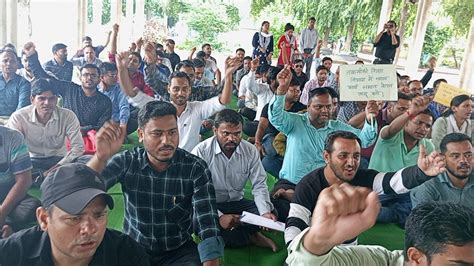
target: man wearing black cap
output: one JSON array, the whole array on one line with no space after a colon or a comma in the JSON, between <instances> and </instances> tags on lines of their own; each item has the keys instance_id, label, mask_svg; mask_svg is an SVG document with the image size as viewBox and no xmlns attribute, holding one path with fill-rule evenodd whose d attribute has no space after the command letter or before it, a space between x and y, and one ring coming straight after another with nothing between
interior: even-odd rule
<instances>
[{"instance_id":1,"label":"man wearing black cap","mask_svg":"<svg viewBox=\"0 0 474 266\"><path fill-rule=\"evenodd\" d=\"M62 43L58 43L52 46L53 59L47 62L43 66L44 70L51 73L60 80L70 81L72 80L73 66L71 62L67 60L67 46Z\"/></svg>"},{"instance_id":2,"label":"man wearing black cap","mask_svg":"<svg viewBox=\"0 0 474 266\"><path fill-rule=\"evenodd\" d=\"M107 221L107 205L111 210L114 206L112 197L106 193L104 181L96 172L84 165L74 163L59 167L57 171L47 177L41 187L42 195L42 206L37 209L36 214L39 225L16 233L6 239L0 240L0 265L149 265L148 258L143 248L127 236L116 231L106 229Z\"/></svg>"}]
</instances>

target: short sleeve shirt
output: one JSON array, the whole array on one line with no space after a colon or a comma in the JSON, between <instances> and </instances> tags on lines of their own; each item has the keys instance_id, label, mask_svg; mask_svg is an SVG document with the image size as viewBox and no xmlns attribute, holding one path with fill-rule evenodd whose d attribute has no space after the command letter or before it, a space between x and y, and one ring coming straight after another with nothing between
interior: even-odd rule
<instances>
[{"instance_id":1,"label":"short sleeve shirt","mask_svg":"<svg viewBox=\"0 0 474 266\"><path fill-rule=\"evenodd\" d=\"M32 167L27 146L21 133L15 130L10 129L0 125L0 202L4 202L3 201L15 182L15 175L30 170Z\"/></svg>"}]
</instances>

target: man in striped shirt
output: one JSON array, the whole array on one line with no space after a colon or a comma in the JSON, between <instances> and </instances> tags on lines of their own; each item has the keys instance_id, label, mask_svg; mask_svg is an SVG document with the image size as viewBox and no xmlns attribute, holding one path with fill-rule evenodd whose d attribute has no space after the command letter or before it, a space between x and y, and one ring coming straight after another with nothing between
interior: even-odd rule
<instances>
[{"instance_id":1,"label":"man in striped shirt","mask_svg":"<svg viewBox=\"0 0 474 266\"><path fill-rule=\"evenodd\" d=\"M34 221L36 208L40 206L40 202L36 199L26 194L32 183L31 172L32 165L30 159L27 147L24 140L23 135L19 132L0 125L0 238L7 238L17 226L24 226L29 223Z\"/></svg>"},{"instance_id":2,"label":"man in striped shirt","mask_svg":"<svg viewBox=\"0 0 474 266\"><path fill-rule=\"evenodd\" d=\"M417 165L401 169L400 171L389 173L380 173L377 171L369 169L358 169L360 158L361 141L354 133L343 131L337 131L327 136L323 157L327 165L311 172L302 179L296 187L294 196L290 205L290 209L285 230L285 242L288 244L302 231L309 226L312 212L314 209L320 193L324 189L334 184L348 183L352 185L370 188L378 194L396 194L407 193L410 189L419 185L446 170L443 157L437 153L432 153L427 157L424 147L420 149ZM357 240L348 238L345 243L351 243Z\"/></svg>"}]
</instances>

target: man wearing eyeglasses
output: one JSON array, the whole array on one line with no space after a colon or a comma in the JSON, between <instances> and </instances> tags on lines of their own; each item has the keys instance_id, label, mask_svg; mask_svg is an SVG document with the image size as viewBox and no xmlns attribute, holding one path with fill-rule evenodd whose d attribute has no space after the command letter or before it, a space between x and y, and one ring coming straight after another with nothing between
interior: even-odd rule
<instances>
[{"instance_id":1,"label":"man wearing eyeglasses","mask_svg":"<svg viewBox=\"0 0 474 266\"><path fill-rule=\"evenodd\" d=\"M376 47L375 57L374 64L392 64L395 56L396 50L400 44L400 37L395 33L397 25L392 19L384 25L384 29L375 37L374 43L374 47Z\"/></svg>"},{"instance_id":2,"label":"man wearing eyeglasses","mask_svg":"<svg viewBox=\"0 0 474 266\"><path fill-rule=\"evenodd\" d=\"M299 82L300 86L300 91L302 91L303 90L306 83L309 79L307 74L305 74L310 72L303 72L303 68L304 64L303 60L299 59L298 59L294 61L294 70L296 75L293 77Z\"/></svg>"},{"instance_id":3,"label":"man wearing eyeglasses","mask_svg":"<svg viewBox=\"0 0 474 266\"><path fill-rule=\"evenodd\" d=\"M83 137L93 134L107 121L111 119L112 111L112 104L109 98L98 91L97 86L99 82L100 69L96 65L90 64L83 65L80 71L81 77L80 76L81 85L68 81L59 80L45 72L38 59L38 54L35 49L35 45L31 42L24 45L24 52L28 57L29 65L35 79L44 78L49 79L52 86L56 88L63 99L63 107L72 110L76 115L79 120L81 132Z\"/></svg>"}]
</instances>

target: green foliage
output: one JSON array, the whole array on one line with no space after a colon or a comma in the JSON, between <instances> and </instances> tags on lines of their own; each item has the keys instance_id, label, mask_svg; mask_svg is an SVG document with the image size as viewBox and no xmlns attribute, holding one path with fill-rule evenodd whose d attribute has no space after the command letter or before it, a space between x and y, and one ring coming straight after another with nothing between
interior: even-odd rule
<instances>
[{"instance_id":1,"label":"green foliage","mask_svg":"<svg viewBox=\"0 0 474 266\"><path fill-rule=\"evenodd\" d=\"M227 26L226 22L222 16L218 12L208 8L202 8L199 12L195 12L191 14L190 18L187 23L188 23L189 28L197 33L197 36L192 41L188 41L187 45L195 46L199 46L205 43L210 43L215 49L220 50L224 44L218 38L218 34L227 30Z\"/></svg>"},{"instance_id":2,"label":"green foliage","mask_svg":"<svg viewBox=\"0 0 474 266\"><path fill-rule=\"evenodd\" d=\"M88 23L92 23L93 19L93 13L92 0L88 0L87 3L87 21Z\"/></svg>"},{"instance_id":3,"label":"green foliage","mask_svg":"<svg viewBox=\"0 0 474 266\"><path fill-rule=\"evenodd\" d=\"M109 23L111 19L111 1L109 0L103 0L102 12L102 16L101 23L103 25Z\"/></svg>"},{"instance_id":4,"label":"green foliage","mask_svg":"<svg viewBox=\"0 0 474 266\"><path fill-rule=\"evenodd\" d=\"M145 0L145 6L144 6L146 14L146 18L148 19L152 17L158 17L162 18L163 17L165 12L164 11L163 4L161 1L153 0Z\"/></svg>"},{"instance_id":5,"label":"green foliage","mask_svg":"<svg viewBox=\"0 0 474 266\"><path fill-rule=\"evenodd\" d=\"M442 3L444 13L450 17L452 21L453 31L456 36L464 36L468 33L470 25L471 20L474 15L474 1L470 0L443 0Z\"/></svg>"},{"instance_id":6,"label":"green foliage","mask_svg":"<svg viewBox=\"0 0 474 266\"><path fill-rule=\"evenodd\" d=\"M430 21L427 26L423 47L423 54L426 54L426 57L433 56L438 57L440 52L445 45L451 38L453 34L452 29L448 27L437 28L434 23Z\"/></svg>"},{"instance_id":7,"label":"green foliage","mask_svg":"<svg viewBox=\"0 0 474 266\"><path fill-rule=\"evenodd\" d=\"M236 29L238 25L239 25L241 20L238 8L236 6L227 4L226 6L225 4L225 11L228 18L228 22L227 24L230 28L231 29Z\"/></svg>"},{"instance_id":8,"label":"green foliage","mask_svg":"<svg viewBox=\"0 0 474 266\"><path fill-rule=\"evenodd\" d=\"M417 9L417 5L413 4L409 3L411 4L408 4L408 15L407 20L405 26L405 31L404 36L411 36L414 26L416 17ZM397 27L401 26L400 25L400 20L401 12L403 8L405 0L401 0L399 1L395 1L392 11L392 15L390 19L395 21L397 23Z\"/></svg>"},{"instance_id":9,"label":"green foliage","mask_svg":"<svg viewBox=\"0 0 474 266\"><path fill-rule=\"evenodd\" d=\"M276 2L276 0L252 0L251 3L251 15L254 17L258 17L263 10L270 5Z\"/></svg>"}]
</instances>

